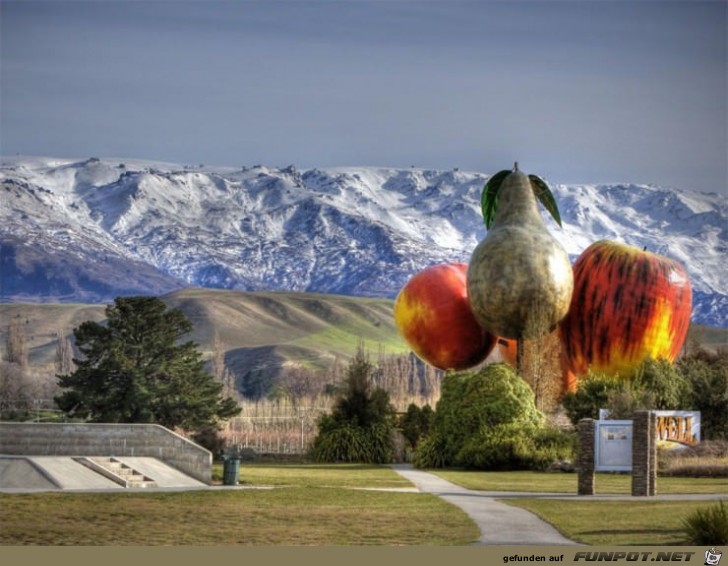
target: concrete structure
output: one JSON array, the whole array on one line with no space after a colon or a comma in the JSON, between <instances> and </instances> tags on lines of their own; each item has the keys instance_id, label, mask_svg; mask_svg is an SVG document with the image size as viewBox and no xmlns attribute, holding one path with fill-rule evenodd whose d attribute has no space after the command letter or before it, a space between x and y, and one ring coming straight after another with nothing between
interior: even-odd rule
<instances>
[{"instance_id":1,"label":"concrete structure","mask_svg":"<svg viewBox=\"0 0 728 566\"><path fill-rule=\"evenodd\" d=\"M212 481L212 456L211 452L166 428L153 424L98 424L76 423L20 423L0 422L0 456L56 457L109 456L117 459L134 458L153 458L206 485L210 485ZM154 467L151 462L145 461L141 466ZM68 466L73 464L67 461L59 465Z\"/></svg>"}]
</instances>

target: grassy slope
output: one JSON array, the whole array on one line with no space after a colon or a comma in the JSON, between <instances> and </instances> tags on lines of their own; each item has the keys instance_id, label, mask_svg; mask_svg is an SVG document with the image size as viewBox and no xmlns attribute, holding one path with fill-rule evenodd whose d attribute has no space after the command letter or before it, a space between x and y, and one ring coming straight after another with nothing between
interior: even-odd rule
<instances>
[{"instance_id":1,"label":"grassy slope","mask_svg":"<svg viewBox=\"0 0 728 566\"><path fill-rule=\"evenodd\" d=\"M392 315L393 300L375 299L310 293L266 292L244 292L191 288L172 293L163 297L169 306L181 308L195 326L192 337L207 356L211 355L216 336L223 348L232 358L243 357L249 349L257 348L289 360L293 360L316 366L328 363L336 357L347 359L354 351L361 340L372 353L382 347L386 353L407 352L408 348L397 332ZM7 326L17 316L24 323L32 364L52 363L54 359L57 333L60 329L70 336L74 327L86 320L103 320L105 305L9 303L0 305L0 350L4 345ZM728 329L693 326L689 336L712 350L728 346Z\"/></svg>"},{"instance_id":2,"label":"grassy slope","mask_svg":"<svg viewBox=\"0 0 728 566\"><path fill-rule=\"evenodd\" d=\"M179 307L194 324L193 340L197 342L205 355L211 356L216 338L227 353L229 363L244 363L252 348L286 360L322 367L337 357L349 358L361 340L372 353L382 347L386 353L404 352L408 349L397 333L392 316L392 300L372 299L308 293L261 292L253 293L204 289L186 289L162 297L170 307ZM0 303L0 344L4 345L7 326L17 316L24 324L32 364L48 364L54 361L57 331L61 330L70 336L74 328L86 320L103 320L105 305Z\"/></svg>"}]
</instances>

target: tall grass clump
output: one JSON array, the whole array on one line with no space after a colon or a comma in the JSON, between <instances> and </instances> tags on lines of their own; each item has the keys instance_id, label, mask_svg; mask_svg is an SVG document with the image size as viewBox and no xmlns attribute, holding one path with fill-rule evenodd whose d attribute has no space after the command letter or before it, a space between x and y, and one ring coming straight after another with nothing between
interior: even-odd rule
<instances>
[{"instance_id":1,"label":"tall grass clump","mask_svg":"<svg viewBox=\"0 0 728 566\"><path fill-rule=\"evenodd\" d=\"M714 505L703 509L699 509L682 521L687 544L699 546L706 545L721 545L728 544L728 508L722 500L718 505Z\"/></svg>"}]
</instances>

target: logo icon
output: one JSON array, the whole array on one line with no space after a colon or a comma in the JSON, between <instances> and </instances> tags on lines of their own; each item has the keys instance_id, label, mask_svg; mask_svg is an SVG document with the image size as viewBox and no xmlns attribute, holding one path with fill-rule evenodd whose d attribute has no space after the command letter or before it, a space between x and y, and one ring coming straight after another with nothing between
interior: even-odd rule
<instances>
[{"instance_id":1,"label":"logo icon","mask_svg":"<svg viewBox=\"0 0 728 566\"><path fill-rule=\"evenodd\" d=\"M717 550L713 547L705 552L705 566L718 566L722 556L722 551Z\"/></svg>"}]
</instances>

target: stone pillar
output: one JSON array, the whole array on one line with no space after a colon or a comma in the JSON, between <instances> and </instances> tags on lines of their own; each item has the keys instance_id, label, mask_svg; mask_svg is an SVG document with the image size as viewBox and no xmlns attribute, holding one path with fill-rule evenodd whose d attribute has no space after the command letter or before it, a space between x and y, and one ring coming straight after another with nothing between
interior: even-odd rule
<instances>
[{"instance_id":1,"label":"stone pillar","mask_svg":"<svg viewBox=\"0 0 728 566\"><path fill-rule=\"evenodd\" d=\"M578 495L595 495L595 423L593 419L581 419L578 424L578 450L577 459L578 481Z\"/></svg>"},{"instance_id":2,"label":"stone pillar","mask_svg":"<svg viewBox=\"0 0 728 566\"><path fill-rule=\"evenodd\" d=\"M657 415L652 411L650 411L649 426L649 442L650 446L649 459L649 469L648 488L650 496L656 496L657 464L657 438L656 434L657 420Z\"/></svg>"},{"instance_id":3,"label":"stone pillar","mask_svg":"<svg viewBox=\"0 0 728 566\"><path fill-rule=\"evenodd\" d=\"M651 496L656 494L656 449L655 434L656 416L650 411L637 411L633 418L632 463L632 496Z\"/></svg>"}]
</instances>

